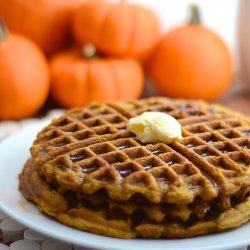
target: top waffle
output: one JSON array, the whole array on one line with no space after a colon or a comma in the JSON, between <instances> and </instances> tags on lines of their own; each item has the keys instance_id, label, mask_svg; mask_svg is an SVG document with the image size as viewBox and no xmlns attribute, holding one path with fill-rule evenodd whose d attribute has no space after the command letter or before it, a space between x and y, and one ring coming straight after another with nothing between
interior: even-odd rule
<instances>
[{"instance_id":1,"label":"top waffle","mask_svg":"<svg viewBox=\"0 0 250 250\"><path fill-rule=\"evenodd\" d=\"M152 202L157 203L163 202L179 204L191 204L197 196L205 201L209 201L221 195L233 197L239 189L250 184L249 168L250 164L250 119L216 105L209 105L200 101L174 100L163 98L150 98L133 102L121 103L94 104L83 109L74 109L67 112L61 117L53 121L39 133L31 149L31 154L40 173L49 181L71 190L88 194L92 194L100 190L105 190L112 199L120 201L126 201L138 194ZM143 144L131 133L126 130L127 122L129 118L139 115L145 111L158 111L167 113L173 116L182 124L183 141L166 145L162 143L152 144Z\"/></svg>"}]
</instances>

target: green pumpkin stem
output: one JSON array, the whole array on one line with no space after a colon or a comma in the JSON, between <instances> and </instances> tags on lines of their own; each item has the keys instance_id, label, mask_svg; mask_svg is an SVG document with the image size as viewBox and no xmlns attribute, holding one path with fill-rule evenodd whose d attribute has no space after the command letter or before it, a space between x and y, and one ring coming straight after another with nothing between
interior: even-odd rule
<instances>
[{"instance_id":1,"label":"green pumpkin stem","mask_svg":"<svg viewBox=\"0 0 250 250\"><path fill-rule=\"evenodd\" d=\"M0 42L5 40L8 34L8 30L2 17L0 17Z\"/></svg>"},{"instance_id":2,"label":"green pumpkin stem","mask_svg":"<svg viewBox=\"0 0 250 250\"><path fill-rule=\"evenodd\" d=\"M82 49L82 53L84 57L84 58L88 59L92 59L92 58L96 57L96 49L94 45L89 43L89 44L84 45Z\"/></svg>"},{"instance_id":3,"label":"green pumpkin stem","mask_svg":"<svg viewBox=\"0 0 250 250\"><path fill-rule=\"evenodd\" d=\"M197 5L192 5L190 6L191 12L191 17L189 23L190 24L198 25L201 24L200 11Z\"/></svg>"}]
</instances>

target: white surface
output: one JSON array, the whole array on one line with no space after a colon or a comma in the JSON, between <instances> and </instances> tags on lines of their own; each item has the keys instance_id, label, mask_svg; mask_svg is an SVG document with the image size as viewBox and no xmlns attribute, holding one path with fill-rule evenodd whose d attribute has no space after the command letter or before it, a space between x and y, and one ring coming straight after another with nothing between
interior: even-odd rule
<instances>
[{"instance_id":1,"label":"white surface","mask_svg":"<svg viewBox=\"0 0 250 250\"><path fill-rule=\"evenodd\" d=\"M41 249L39 244L33 241L27 240L20 240L15 242L10 245L10 250L39 250Z\"/></svg>"},{"instance_id":2,"label":"white surface","mask_svg":"<svg viewBox=\"0 0 250 250\"><path fill-rule=\"evenodd\" d=\"M4 138L6 136L18 130L20 126L19 126L17 122L9 121L1 122L0 125L0 140Z\"/></svg>"},{"instance_id":3,"label":"white surface","mask_svg":"<svg viewBox=\"0 0 250 250\"><path fill-rule=\"evenodd\" d=\"M0 211L0 221L1 221L8 216L4 213L5 212Z\"/></svg>"},{"instance_id":4,"label":"white surface","mask_svg":"<svg viewBox=\"0 0 250 250\"><path fill-rule=\"evenodd\" d=\"M48 239L48 236L45 235L37 232L31 229L26 229L24 232L24 239L31 240L35 241L40 244L47 239Z\"/></svg>"},{"instance_id":5,"label":"white surface","mask_svg":"<svg viewBox=\"0 0 250 250\"><path fill-rule=\"evenodd\" d=\"M0 243L0 250L9 250L9 247L7 245L3 244Z\"/></svg>"},{"instance_id":6,"label":"white surface","mask_svg":"<svg viewBox=\"0 0 250 250\"><path fill-rule=\"evenodd\" d=\"M11 242L22 239L23 238L23 234L25 227L21 224L10 218L6 218L2 220L0 224L0 229L2 233L2 236L3 242Z\"/></svg>"},{"instance_id":7,"label":"white surface","mask_svg":"<svg viewBox=\"0 0 250 250\"><path fill-rule=\"evenodd\" d=\"M66 243L53 239L49 239L45 241L44 241L41 246L42 250L72 250L72 245L68 243Z\"/></svg>"},{"instance_id":8,"label":"white surface","mask_svg":"<svg viewBox=\"0 0 250 250\"><path fill-rule=\"evenodd\" d=\"M5 218L5 219L1 221L0 226L1 231L13 232L22 231L25 229L25 228L26 227L21 224L10 218Z\"/></svg>"},{"instance_id":9,"label":"white surface","mask_svg":"<svg viewBox=\"0 0 250 250\"><path fill-rule=\"evenodd\" d=\"M41 123L41 121L45 121L50 120L63 114L65 110L61 109L54 109L50 111L49 111L46 116L41 120L42 119L29 118L18 121L1 121L0 124L0 141L2 140L9 135L13 134L13 133L18 131L24 128L27 128L28 126L36 124Z\"/></svg>"},{"instance_id":10,"label":"white surface","mask_svg":"<svg viewBox=\"0 0 250 250\"><path fill-rule=\"evenodd\" d=\"M98 249L117 250L158 250L162 249L181 250L218 250L235 249L246 246L250 243L250 223L247 224L237 229L223 233L181 240L145 240L141 239L127 240L115 239L79 231L61 224L40 213L35 206L30 203L26 202L18 190L18 174L21 170L24 163L29 156L29 149L36 134L45 124L29 127L29 129L25 129L3 141L0 145L0 198L0 209L1 209L15 219L35 230L55 238L79 245Z\"/></svg>"},{"instance_id":11,"label":"white surface","mask_svg":"<svg viewBox=\"0 0 250 250\"><path fill-rule=\"evenodd\" d=\"M73 246L73 250L94 250L92 249L88 249L84 247L78 246Z\"/></svg>"}]
</instances>

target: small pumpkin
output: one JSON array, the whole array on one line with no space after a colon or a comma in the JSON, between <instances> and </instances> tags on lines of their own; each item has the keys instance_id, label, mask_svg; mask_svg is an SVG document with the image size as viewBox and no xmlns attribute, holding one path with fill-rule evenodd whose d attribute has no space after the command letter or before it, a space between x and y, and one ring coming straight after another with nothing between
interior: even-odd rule
<instances>
[{"instance_id":1,"label":"small pumpkin","mask_svg":"<svg viewBox=\"0 0 250 250\"><path fill-rule=\"evenodd\" d=\"M145 57L145 53L151 49L156 43L159 37L159 23L157 17L151 10L141 6L133 5L128 5L124 0L117 3L111 3L107 1L97 0L86 0L76 11L73 17L73 32L77 41L81 44L90 43L94 45L98 51L106 55L119 56L141 56Z\"/></svg>"},{"instance_id":2,"label":"small pumpkin","mask_svg":"<svg viewBox=\"0 0 250 250\"><path fill-rule=\"evenodd\" d=\"M77 49L74 48L57 54L51 59L51 70L52 84L51 89L52 97L62 106L66 108L84 106L94 101L102 102L111 100L126 101L137 98L141 95L143 88L144 77L141 65L136 61L132 59L102 58L94 57L95 48L91 45L86 45L82 53Z\"/></svg>"},{"instance_id":3,"label":"small pumpkin","mask_svg":"<svg viewBox=\"0 0 250 250\"><path fill-rule=\"evenodd\" d=\"M69 42L71 19L73 12L82 2L82 0L34 0L36 1L28 0L0 0L0 14L4 19L10 31L20 33L26 36L39 45L46 54L50 54L63 47Z\"/></svg>"},{"instance_id":4,"label":"small pumpkin","mask_svg":"<svg viewBox=\"0 0 250 250\"><path fill-rule=\"evenodd\" d=\"M0 120L19 119L33 115L42 107L48 95L50 78L49 71L49 65L42 51L32 42L23 36L15 34L8 34L8 33L2 21L0 23L0 100Z\"/></svg>"},{"instance_id":5,"label":"small pumpkin","mask_svg":"<svg viewBox=\"0 0 250 250\"><path fill-rule=\"evenodd\" d=\"M233 67L232 58L229 50L221 38L216 33L200 24L198 7L194 6L192 9L192 17L190 23L184 26L175 29L166 34L156 47L155 51L149 63L149 71L156 85L163 94L172 97L195 98L201 98L207 100L215 99L219 96L228 88L232 81L233 73Z\"/></svg>"}]
</instances>

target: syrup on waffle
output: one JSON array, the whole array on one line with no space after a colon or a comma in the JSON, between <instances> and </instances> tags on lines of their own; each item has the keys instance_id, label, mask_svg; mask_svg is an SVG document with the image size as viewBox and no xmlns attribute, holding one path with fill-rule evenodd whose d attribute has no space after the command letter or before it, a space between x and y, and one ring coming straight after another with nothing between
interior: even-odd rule
<instances>
[{"instance_id":1,"label":"syrup on waffle","mask_svg":"<svg viewBox=\"0 0 250 250\"><path fill-rule=\"evenodd\" d=\"M222 195L227 196L232 196L249 185L250 143L250 120L238 114L216 105L209 105L200 101L173 100L165 98L150 98L127 103L94 104L84 109L76 109L69 111L63 116L55 120L40 132L31 149L32 156L39 173L45 177L49 182L53 182L66 189L91 195L100 190L106 189L111 199L119 201L127 201L138 193L153 203L191 204L198 197L208 202ZM184 137L182 141L166 145L161 143L155 144L143 144L131 133L126 131L127 120L145 111L158 111L165 112L174 117L182 124L182 133Z\"/></svg>"}]
</instances>

